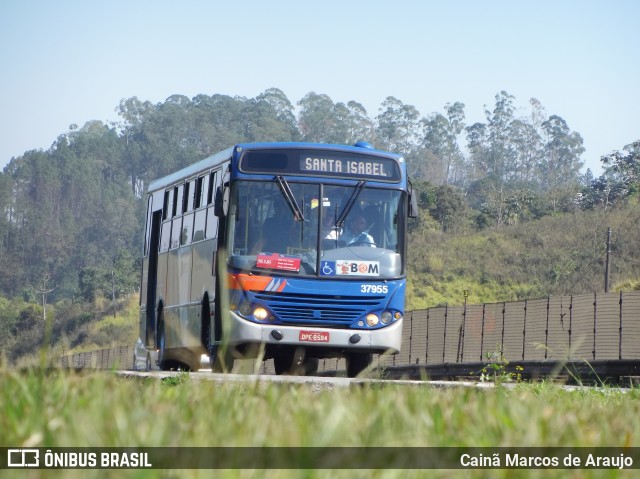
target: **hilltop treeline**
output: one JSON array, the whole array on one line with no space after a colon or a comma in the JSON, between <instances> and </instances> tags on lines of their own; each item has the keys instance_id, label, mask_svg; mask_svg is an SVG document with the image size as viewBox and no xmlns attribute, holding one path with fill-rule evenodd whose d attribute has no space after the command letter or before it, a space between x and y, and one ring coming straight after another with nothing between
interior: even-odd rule
<instances>
[{"instance_id":1,"label":"hilltop treeline","mask_svg":"<svg viewBox=\"0 0 640 479\"><path fill-rule=\"evenodd\" d=\"M148 182L238 142L265 141L307 141L351 144L365 139L379 148L404 153L413 181L420 192L421 218L412 224L412 235L424 235L427 231L467 232L516 223L579 209L609 208L636 192L638 143L606 158L607 173L600 179L581 173L583 140L558 114L547 115L539 101L531 99L525 116L518 115L514 97L503 91L496 95L493 107L486 107L484 123L465 124L465 104L456 102L445 105L443 111L423 116L414 107L389 96L373 116L357 101L335 102L325 94L309 93L294 106L284 93L274 87L254 98L200 95L190 98L176 94L157 104L133 98L123 99L117 107L119 122L92 121L61 134L48 150L33 150L11 160L0 176L0 295L34 301L46 290L50 301L66 298L89 301L96 297L133 293L139 284L139 254L144 216L144 193Z\"/></svg>"}]
</instances>

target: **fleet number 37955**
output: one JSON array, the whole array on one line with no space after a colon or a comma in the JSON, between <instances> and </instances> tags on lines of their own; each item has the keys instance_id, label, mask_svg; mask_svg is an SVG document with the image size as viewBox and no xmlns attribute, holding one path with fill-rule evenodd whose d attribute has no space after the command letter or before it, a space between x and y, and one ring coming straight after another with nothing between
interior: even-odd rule
<instances>
[{"instance_id":1,"label":"fleet number 37955","mask_svg":"<svg viewBox=\"0 0 640 479\"><path fill-rule=\"evenodd\" d=\"M384 294L388 293L388 286L386 285L372 284L362 284L361 287L361 293L378 294Z\"/></svg>"}]
</instances>

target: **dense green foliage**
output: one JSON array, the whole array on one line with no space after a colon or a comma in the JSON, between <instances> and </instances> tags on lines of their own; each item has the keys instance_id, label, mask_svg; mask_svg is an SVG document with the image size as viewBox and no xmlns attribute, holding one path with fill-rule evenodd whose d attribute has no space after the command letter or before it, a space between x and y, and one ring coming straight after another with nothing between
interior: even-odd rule
<instances>
[{"instance_id":1,"label":"dense green foliage","mask_svg":"<svg viewBox=\"0 0 640 479\"><path fill-rule=\"evenodd\" d=\"M514 97L503 91L496 95L494 107L485 110L486 121L467 125L463 103L446 104L443 112L422 116L414 107L389 96L373 117L357 101L335 102L325 94L309 93L294 106L282 91L272 88L254 98L199 95L191 99L178 94L156 104L134 98L123 99L117 108L121 121L113 124L91 121L79 128L73 124L47 151L32 150L11 161L0 175L0 296L5 297L0 303L0 344L13 360L24 353L17 343L34 344L35 337L44 338L43 304L55 303L52 313L58 321L72 322L75 326L52 327L52 340L75 342L82 324L97 316L94 301L106 298L119 302L136 293L139 283L141 235L144 227L145 187L153 180L241 141L312 141L350 144L365 139L377 147L404 153L420 201L421 217L411 223L409 306L416 307L458 302L462 290L470 290L473 301L490 301L600 289L605 227L614 227L615 253L625 258L625 264L616 263L612 276L616 282L637 280L637 232L629 226L635 223L639 177L640 143L633 143L603 158L606 174L595 180L589 171L581 176L583 140L558 114L547 115L539 102L531 98L529 113L520 114Z\"/></svg>"},{"instance_id":2,"label":"dense green foliage","mask_svg":"<svg viewBox=\"0 0 640 479\"><path fill-rule=\"evenodd\" d=\"M41 359L37 353L41 348L54 363L58 357L76 352L93 351L121 345L133 345L138 335L138 295L120 298L114 302L99 298L89 303L72 301L67 299L58 301L54 304L35 304L19 298L8 300L0 297L0 343L1 347L0 364L5 360L10 364L16 366L32 365Z\"/></svg>"},{"instance_id":3,"label":"dense green foliage","mask_svg":"<svg viewBox=\"0 0 640 479\"><path fill-rule=\"evenodd\" d=\"M623 207L607 210L576 211L553 215L507 227L486 228L480 231L451 233L435 228L413 235L409 252L408 309L417 309L446 304L457 305L464 303L464 290L468 291L468 303L494 302L574 294L604 290L607 227L613 230L610 260L610 290L638 289L640 282L638 245L640 245L640 209L635 201ZM470 221L469 217L462 216L460 222Z\"/></svg>"}]
</instances>

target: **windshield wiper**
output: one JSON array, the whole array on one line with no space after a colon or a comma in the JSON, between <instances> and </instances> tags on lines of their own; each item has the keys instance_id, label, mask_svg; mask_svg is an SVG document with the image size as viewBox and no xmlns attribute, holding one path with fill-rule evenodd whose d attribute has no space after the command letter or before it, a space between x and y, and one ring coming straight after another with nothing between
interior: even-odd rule
<instances>
[{"instance_id":1,"label":"windshield wiper","mask_svg":"<svg viewBox=\"0 0 640 479\"><path fill-rule=\"evenodd\" d=\"M350 197L335 223L336 228L341 228L344 226L345 220L348 214L351 210L357 199L359 195L363 190L366 183L364 180L360 180L354 189Z\"/></svg>"},{"instance_id":2,"label":"windshield wiper","mask_svg":"<svg viewBox=\"0 0 640 479\"><path fill-rule=\"evenodd\" d=\"M297 202L286 179L280 175L275 177L278 181L281 191L287 202L293 214L296 221L304 221L304 215Z\"/></svg>"}]
</instances>

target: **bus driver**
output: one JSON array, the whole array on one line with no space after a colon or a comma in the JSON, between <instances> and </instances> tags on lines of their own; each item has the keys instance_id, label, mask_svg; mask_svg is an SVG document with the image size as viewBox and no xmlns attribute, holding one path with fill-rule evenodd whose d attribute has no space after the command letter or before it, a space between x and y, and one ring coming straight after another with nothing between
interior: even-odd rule
<instances>
[{"instance_id":1,"label":"bus driver","mask_svg":"<svg viewBox=\"0 0 640 479\"><path fill-rule=\"evenodd\" d=\"M364 246L376 247L374 239L367 231L366 220L362 214L357 214L350 222L349 230L340 238L346 241L347 246L355 246L359 245Z\"/></svg>"}]
</instances>

